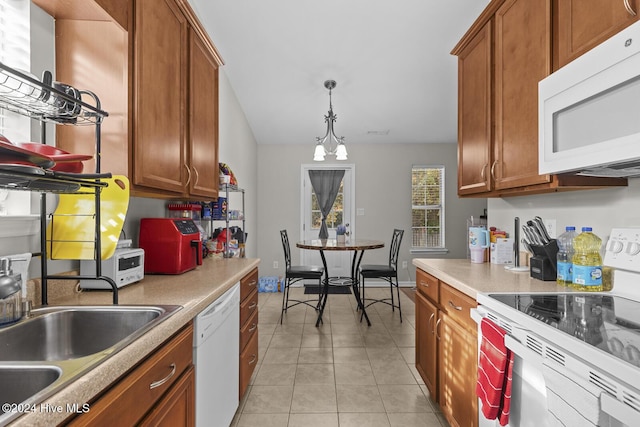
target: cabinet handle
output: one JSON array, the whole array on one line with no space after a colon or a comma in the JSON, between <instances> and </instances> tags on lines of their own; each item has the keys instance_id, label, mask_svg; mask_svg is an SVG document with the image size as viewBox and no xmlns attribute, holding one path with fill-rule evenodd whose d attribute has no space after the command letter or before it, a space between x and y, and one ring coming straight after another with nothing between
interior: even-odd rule
<instances>
[{"instance_id":1,"label":"cabinet handle","mask_svg":"<svg viewBox=\"0 0 640 427\"><path fill-rule=\"evenodd\" d=\"M252 323L252 327L250 328L249 328L248 332L252 332L257 328L257 324L256 323Z\"/></svg>"},{"instance_id":2,"label":"cabinet handle","mask_svg":"<svg viewBox=\"0 0 640 427\"><path fill-rule=\"evenodd\" d=\"M191 178L191 171L189 167L185 164L183 164L183 165L187 171L188 175L186 184L184 185L188 186L190 184Z\"/></svg>"},{"instance_id":3,"label":"cabinet handle","mask_svg":"<svg viewBox=\"0 0 640 427\"><path fill-rule=\"evenodd\" d=\"M420 281L420 285L427 288L429 287L429 283L428 282Z\"/></svg>"},{"instance_id":4,"label":"cabinet handle","mask_svg":"<svg viewBox=\"0 0 640 427\"><path fill-rule=\"evenodd\" d=\"M253 302L248 308L249 310L253 310L257 305L257 302Z\"/></svg>"},{"instance_id":5,"label":"cabinet handle","mask_svg":"<svg viewBox=\"0 0 640 427\"><path fill-rule=\"evenodd\" d=\"M454 309L458 311L462 311L462 307L460 306L456 306L450 299L449 304L450 306L454 308Z\"/></svg>"},{"instance_id":6,"label":"cabinet handle","mask_svg":"<svg viewBox=\"0 0 640 427\"><path fill-rule=\"evenodd\" d=\"M256 362L257 358L257 355L256 354L252 354L252 358L249 362L249 366L250 365Z\"/></svg>"},{"instance_id":7,"label":"cabinet handle","mask_svg":"<svg viewBox=\"0 0 640 427\"><path fill-rule=\"evenodd\" d=\"M194 166L192 167L195 174L195 178L194 185L198 183L199 179L199 174L196 167Z\"/></svg>"},{"instance_id":8,"label":"cabinet handle","mask_svg":"<svg viewBox=\"0 0 640 427\"><path fill-rule=\"evenodd\" d=\"M488 164L486 163L484 164L483 165L481 171L481 177L483 181L485 178L485 173L486 169L488 166Z\"/></svg>"},{"instance_id":9,"label":"cabinet handle","mask_svg":"<svg viewBox=\"0 0 640 427\"><path fill-rule=\"evenodd\" d=\"M623 0L624 6L627 11L630 15L635 16L637 15L636 11L634 11L629 1L630 0Z\"/></svg>"},{"instance_id":10,"label":"cabinet handle","mask_svg":"<svg viewBox=\"0 0 640 427\"><path fill-rule=\"evenodd\" d=\"M175 363L171 363L170 368L171 368L171 372L167 376L160 380L151 383L149 387L149 389L153 389L161 386L171 379L174 375L176 372L176 365Z\"/></svg>"},{"instance_id":11,"label":"cabinet handle","mask_svg":"<svg viewBox=\"0 0 640 427\"><path fill-rule=\"evenodd\" d=\"M494 160L491 167L490 173L492 180L496 181L495 180L495 167L497 163L497 160Z\"/></svg>"},{"instance_id":12,"label":"cabinet handle","mask_svg":"<svg viewBox=\"0 0 640 427\"><path fill-rule=\"evenodd\" d=\"M442 319L438 319L436 323L435 334L437 339L440 340L441 338L439 334L438 333L438 328L440 324Z\"/></svg>"},{"instance_id":13,"label":"cabinet handle","mask_svg":"<svg viewBox=\"0 0 640 427\"><path fill-rule=\"evenodd\" d=\"M431 332L432 336L435 332L435 330L431 327L433 320L435 316L435 313L432 313L428 321L428 324L431 330Z\"/></svg>"},{"instance_id":14,"label":"cabinet handle","mask_svg":"<svg viewBox=\"0 0 640 427\"><path fill-rule=\"evenodd\" d=\"M258 281L254 280L252 281L247 285L250 286L254 286L258 283L256 282Z\"/></svg>"}]
</instances>

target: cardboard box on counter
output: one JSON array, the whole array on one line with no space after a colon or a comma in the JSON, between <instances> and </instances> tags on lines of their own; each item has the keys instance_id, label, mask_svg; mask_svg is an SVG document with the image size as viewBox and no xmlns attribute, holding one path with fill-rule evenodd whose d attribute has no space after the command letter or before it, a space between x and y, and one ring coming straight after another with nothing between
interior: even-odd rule
<instances>
[{"instance_id":1,"label":"cardboard box on counter","mask_svg":"<svg viewBox=\"0 0 640 427\"><path fill-rule=\"evenodd\" d=\"M514 264L514 238L496 238L496 241L490 244L490 262L493 264L502 264L509 265Z\"/></svg>"}]
</instances>

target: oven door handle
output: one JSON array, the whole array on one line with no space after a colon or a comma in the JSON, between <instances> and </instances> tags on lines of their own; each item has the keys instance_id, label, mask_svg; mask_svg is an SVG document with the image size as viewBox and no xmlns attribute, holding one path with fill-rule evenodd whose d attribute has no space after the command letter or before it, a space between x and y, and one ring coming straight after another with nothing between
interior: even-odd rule
<instances>
[{"instance_id":1,"label":"oven door handle","mask_svg":"<svg viewBox=\"0 0 640 427\"><path fill-rule=\"evenodd\" d=\"M543 361L542 356L535 352L529 349L525 346L519 341L511 335L505 335L505 346L514 353L514 354L527 362L535 363L537 368L542 369Z\"/></svg>"},{"instance_id":2,"label":"oven door handle","mask_svg":"<svg viewBox=\"0 0 640 427\"><path fill-rule=\"evenodd\" d=\"M601 410L605 413L617 419L626 425L632 425L636 424L640 413L629 406L624 404L604 391L600 396L600 400Z\"/></svg>"},{"instance_id":3,"label":"oven door handle","mask_svg":"<svg viewBox=\"0 0 640 427\"><path fill-rule=\"evenodd\" d=\"M475 323L479 325L481 324L482 319L484 316L479 312L477 308L472 308L470 311L470 316Z\"/></svg>"}]
</instances>

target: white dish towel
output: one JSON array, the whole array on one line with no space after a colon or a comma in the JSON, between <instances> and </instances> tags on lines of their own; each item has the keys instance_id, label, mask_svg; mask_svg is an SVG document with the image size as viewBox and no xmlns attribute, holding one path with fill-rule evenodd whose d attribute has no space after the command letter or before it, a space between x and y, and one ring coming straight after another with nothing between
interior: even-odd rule
<instances>
[{"instance_id":1,"label":"white dish towel","mask_svg":"<svg viewBox=\"0 0 640 427\"><path fill-rule=\"evenodd\" d=\"M600 410L600 399L601 389L593 385L580 380L569 378L548 364L543 363L543 373L547 394L547 401L550 421L552 425L570 427L599 426L609 417Z\"/></svg>"}]
</instances>

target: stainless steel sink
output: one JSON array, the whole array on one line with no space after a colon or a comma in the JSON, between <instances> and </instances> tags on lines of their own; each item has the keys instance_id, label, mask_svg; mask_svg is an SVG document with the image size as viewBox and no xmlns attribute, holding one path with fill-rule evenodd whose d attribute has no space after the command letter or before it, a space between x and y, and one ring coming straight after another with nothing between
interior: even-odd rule
<instances>
[{"instance_id":1,"label":"stainless steel sink","mask_svg":"<svg viewBox=\"0 0 640 427\"><path fill-rule=\"evenodd\" d=\"M131 343L145 333L179 310L182 306L71 306L49 307L32 310L30 317L0 329L0 402L34 405L38 404ZM7 412L3 410L0 414L0 427L23 413L19 411Z\"/></svg>"},{"instance_id":2,"label":"stainless steel sink","mask_svg":"<svg viewBox=\"0 0 640 427\"><path fill-rule=\"evenodd\" d=\"M136 332L149 329L166 311L158 307L115 307L108 307L49 309L33 310L31 318L0 330L0 361L43 361L68 360L86 356L110 349L124 339L131 341L137 337Z\"/></svg>"},{"instance_id":3,"label":"stainless steel sink","mask_svg":"<svg viewBox=\"0 0 640 427\"><path fill-rule=\"evenodd\" d=\"M0 368L0 384L4 384L0 389L0 400L3 404L0 410L0 416L6 412L18 411L18 407L6 407L6 404L13 405L17 405L27 400L52 384L61 376L62 372L60 368L52 366L4 366Z\"/></svg>"}]
</instances>

